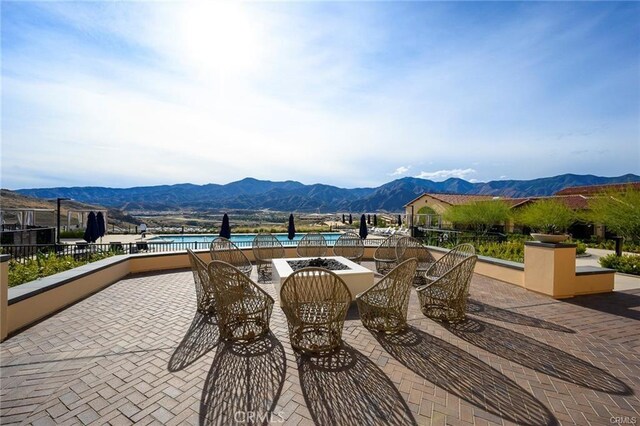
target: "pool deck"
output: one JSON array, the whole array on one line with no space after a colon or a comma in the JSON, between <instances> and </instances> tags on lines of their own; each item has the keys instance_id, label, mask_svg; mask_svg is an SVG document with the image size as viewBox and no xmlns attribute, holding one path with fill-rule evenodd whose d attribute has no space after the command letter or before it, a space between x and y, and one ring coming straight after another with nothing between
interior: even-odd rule
<instances>
[{"instance_id":1,"label":"pool deck","mask_svg":"<svg viewBox=\"0 0 640 426\"><path fill-rule=\"evenodd\" d=\"M458 325L441 324L424 317L418 307L415 291L411 294L408 331L396 336L381 335L364 329L354 306L349 312L343 334L344 346L330 357L318 358L298 355L290 348L285 317L276 300L271 320L271 334L249 345L220 343L215 321L196 314L193 276L189 270L131 276L6 340L0 346L0 423L44 425L101 424L221 424L261 422L265 417L278 424L366 424L535 425L552 424L608 425L640 417L640 289L557 300L475 274L471 285L468 321ZM259 285L274 297L274 285L267 283Z\"/></svg>"}]
</instances>

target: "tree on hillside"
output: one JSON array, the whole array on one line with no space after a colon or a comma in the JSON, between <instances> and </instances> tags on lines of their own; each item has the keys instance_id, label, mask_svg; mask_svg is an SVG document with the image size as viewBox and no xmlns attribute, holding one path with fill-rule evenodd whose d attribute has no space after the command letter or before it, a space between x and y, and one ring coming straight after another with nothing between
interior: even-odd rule
<instances>
[{"instance_id":1,"label":"tree on hillside","mask_svg":"<svg viewBox=\"0 0 640 426\"><path fill-rule=\"evenodd\" d=\"M478 201L470 204L453 206L448 209L443 216L445 220L454 224L469 227L473 227L477 233L484 235L494 226L504 223L510 218L510 209L508 205L500 200L492 200L490 201Z\"/></svg>"},{"instance_id":2,"label":"tree on hillside","mask_svg":"<svg viewBox=\"0 0 640 426\"><path fill-rule=\"evenodd\" d=\"M628 190L623 192L609 193L605 196L592 198L589 201L590 212L587 214L587 218L594 223L602 223L610 230L630 241L636 242L640 242L640 191L634 190Z\"/></svg>"}]
</instances>

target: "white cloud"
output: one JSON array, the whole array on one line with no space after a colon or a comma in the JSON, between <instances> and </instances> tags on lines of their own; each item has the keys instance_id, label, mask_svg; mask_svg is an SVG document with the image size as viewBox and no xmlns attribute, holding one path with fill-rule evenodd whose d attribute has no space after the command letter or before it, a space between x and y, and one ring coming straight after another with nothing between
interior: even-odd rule
<instances>
[{"instance_id":1,"label":"white cloud","mask_svg":"<svg viewBox=\"0 0 640 426\"><path fill-rule=\"evenodd\" d=\"M460 169L440 170L433 172L429 172L423 171L415 177L419 178L435 180L444 180L450 178L457 178L466 179L467 175L473 174L477 173L475 169L468 168L466 169Z\"/></svg>"},{"instance_id":2,"label":"white cloud","mask_svg":"<svg viewBox=\"0 0 640 426\"><path fill-rule=\"evenodd\" d=\"M419 177L434 179L473 177L484 181L499 174L521 179L568 172L612 175L637 170L638 146L637 96L610 121L586 107L619 98L632 87L637 88L637 57L632 49L621 65L588 73L574 84L563 84L557 63L582 65L585 57L596 59L626 38L619 35L575 50L569 47L584 44L580 35L590 33L594 18L571 25L558 11L571 5L534 8L522 14L506 14L499 26L466 24L464 34L452 32L450 23L466 17L458 8L415 3L398 8L391 3L336 3L76 2L11 2L3 9L2 180L6 187L86 185L125 186L148 184L227 182L249 176L270 180L291 179L350 187L379 185L390 177L419 173ZM606 146L607 153L567 161L566 151ZM459 165L492 164L491 176L476 174L475 169L447 169ZM554 135L568 132L582 135L579 140L564 138L559 144ZM547 40L565 39L561 50ZM595 121L603 130L593 132ZM564 52L579 52L577 58Z\"/></svg>"},{"instance_id":3,"label":"white cloud","mask_svg":"<svg viewBox=\"0 0 640 426\"><path fill-rule=\"evenodd\" d=\"M402 166L398 167L395 171L389 174L391 176L397 176L402 175L407 173L411 167L410 165L408 166Z\"/></svg>"}]
</instances>

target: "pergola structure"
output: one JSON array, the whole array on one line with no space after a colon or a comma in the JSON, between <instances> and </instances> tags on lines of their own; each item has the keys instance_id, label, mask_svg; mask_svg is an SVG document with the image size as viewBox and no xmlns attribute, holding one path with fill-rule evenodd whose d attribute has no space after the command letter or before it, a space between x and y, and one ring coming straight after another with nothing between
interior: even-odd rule
<instances>
[{"instance_id":1,"label":"pergola structure","mask_svg":"<svg viewBox=\"0 0 640 426\"><path fill-rule=\"evenodd\" d=\"M55 221L55 209L33 208L4 208L0 210L0 223L3 225L15 224L21 227L36 226L40 225L43 226L52 226ZM39 223L38 219L42 219L44 213L52 213L53 222ZM12 221L12 223L8 223L8 221Z\"/></svg>"}]
</instances>

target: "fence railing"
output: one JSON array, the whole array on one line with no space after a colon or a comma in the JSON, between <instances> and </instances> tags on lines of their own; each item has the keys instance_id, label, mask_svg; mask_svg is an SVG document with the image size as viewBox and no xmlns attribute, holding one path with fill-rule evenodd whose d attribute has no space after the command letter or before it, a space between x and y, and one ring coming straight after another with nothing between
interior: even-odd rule
<instances>
[{"instance_id":1,"label":"fence railing","mask_svg":"<svg viewBox=\"0 0 640 426\"><path fill-rule=\"evenodd\" d=\"M426 228L418 227L415 231L416 237L422 240L427 245L445 247L449 247L465 243L480 244L490 242L503 242L507 240L506 234L496 233L477 234L477 233L443 229Z\"/></svg>"},{"instance_id":2,"label":"fence railing","mask_svg":"<svg viewBox=\"0 0 640 426\"><path fill-rule=\"evenodd\" d=\"M163 242L140 241L129 243L120 243L116 242L104 243L48 244L22 245L7 245L0 247L0 252L4 254L10 254L15 261L23 263L42 255L70 256L77 260L88 261L97 254L124 254L168 252L205 249L210 247L211 242L173 242L169 241ZM363 242L366 247L377 247L380 243L381 239L365 239ZM242 241L235 243L240 249L251 249L252 241ZM285 247L296 247L299 241L285 241L281 243Z\"/></svg>"}]
</instances>

